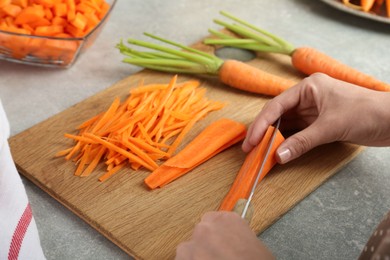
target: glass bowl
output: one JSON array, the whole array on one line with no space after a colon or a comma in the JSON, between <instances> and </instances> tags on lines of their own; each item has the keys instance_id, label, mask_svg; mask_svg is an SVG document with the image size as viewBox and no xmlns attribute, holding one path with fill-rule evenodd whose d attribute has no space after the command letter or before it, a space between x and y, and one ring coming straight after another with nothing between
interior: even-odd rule
<instances>
[{"instance_id":1,"label":"glass bowl","mask_svg":"<svg viewBox=\"0 0 390 260\"><path fill-rule=\"evenodd\" d=\"M89 48L92 45L106 23L117 0L105 0L105 2L109 4L109 8L104 17L98 22L96 26L85 35L81 37L70 38L68 37L56 37L32 35L5 31L0 29L0 60L5 60L24 64L57 68L67 68L73 65L79 56Z\"/></svg>"}]
</instances>

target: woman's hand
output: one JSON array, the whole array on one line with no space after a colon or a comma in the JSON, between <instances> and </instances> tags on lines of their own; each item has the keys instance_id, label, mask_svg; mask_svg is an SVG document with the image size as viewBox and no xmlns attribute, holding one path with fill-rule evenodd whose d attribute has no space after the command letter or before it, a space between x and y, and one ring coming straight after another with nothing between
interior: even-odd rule
<instances>
[{"instance_id":1,"label":"woman's hand","mask_svg":"<svg viewBox=\"0 0 390 260\"><path fill-rule=\"evenodd\" d=\"M258 115L248 130L248 134L242 145L242 149L247 152L259 143L269 125L273 124L278 118L282 116L281 131L298 131L283 142L277 150L277 159L279 163L285 163L298 157L313 148L319 145L336 141L344 141L357 144L371 146L390 146L390 93L370 90L334 79L324 74L317 73L306 78L295 86L269 101Z\"/></svg>"},{"instance_id":2,"label":"woman's hand","mask_svg":"<svg viewBox=\"0 0 390 260\"><path fill-rule=\"evenodd\" d=\"M261 259L265 260L274 258L272 254L256 236L256 234L251 230L246 221L241 218L238 214L231 212L220 211L218 212L207 212L202 218L199 224L196 225L192 236L189 241L181 243L177 248L176 259L199 259L203 260L214 259L241 259L246 260Z\"/></svg>"}]
</instances>

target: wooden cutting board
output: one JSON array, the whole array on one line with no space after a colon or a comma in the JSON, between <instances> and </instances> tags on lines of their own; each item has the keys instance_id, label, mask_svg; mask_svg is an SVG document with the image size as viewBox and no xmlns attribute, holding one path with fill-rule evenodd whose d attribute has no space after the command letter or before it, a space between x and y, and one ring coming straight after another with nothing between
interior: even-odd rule
<instances>
[{"instance_id":1,"label":"wooden cutting board","mask_svg":"<svg viewBox=\"0 0 390 260\"><path fill-rule=\"evenodd\" d=\"M124 169L102 184L97 179L104 171L103 166L86 179L73 176L75 165L63 158L55 158L54 154L60 150L70 147L71 141L63 137L63 133L76 133L75 127L87 119L106 109L116 96L124 99L128 94L130 88L135 87L142 79L147 83L168 83L172 75L144 70L136 74L122 80L107 89L28 129L10 139L10 146L18 169L23 175L80 217L130 255L137 259L170 259L174 257L177 244L189 238L195 225L205 212L217 209L233 181L245 157L239 144L221 153L198 167L186 175L161 189L148 191L143 184L143 179L148 175L147 171L134 171L129 168ZM361 151L361 147L345 144L335 143L318 147L301 158L283 166L277 165L258 186L258 190L253 199L254 214L251 226L256 233L260 233L334 174ZM214 112L198 123L187 137L183 146L209 124L221 117L227 117L249 125L269 97L245 93L220 84L216 79L191 77L179 75L178 82L194 78L202 80L202 86L207 88L207 97L216 100L225 101L229 104L220 111ZM279 55L262 55L248 63L264 70L298 81L302 76L291 67L289 58ZM197 44L196 47L212 53L213 48Z\"/></svg>"}]
</instances>

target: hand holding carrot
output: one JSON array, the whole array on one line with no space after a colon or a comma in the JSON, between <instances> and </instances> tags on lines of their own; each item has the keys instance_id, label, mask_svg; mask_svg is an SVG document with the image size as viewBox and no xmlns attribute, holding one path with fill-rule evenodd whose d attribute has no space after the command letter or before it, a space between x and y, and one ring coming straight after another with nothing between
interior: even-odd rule
<instances>
[{"instance_id":1,"label":"hand holding carrot","mask_svg":"<svg viewBox=\"0 0 390 260\"><path fill-rule=\"evenodd\" d=\"M349 83L334 79L324 74L316 73L306 78L296 85L270 101L257 116L248 130L247 136L243 143L242 147L245 152L249 151L260 141L268 126L282 116L281 131L298 131L283 142L279 147L276 153L278 163L285 163L292 160L319 145L336 141L344 141L366 146L390 146L390 93L377 91L361 88Z\"/></svg>"},{"instance_id":2,"label":"hand holding carrot","mask_svg":"<svg viewBox=\"0 0 390 260\"><path fill-rule=\"evenodd\" d=\"M206 260L211 259L265 259L274 259L273 255L266 247L256 236L245 221L237 213L224 211L218 212L207 212L202 218L200 223L196 225L192 236L190 240L179 244L176 253L176 259L202 259Z\"/></svg>"}]
</instances>

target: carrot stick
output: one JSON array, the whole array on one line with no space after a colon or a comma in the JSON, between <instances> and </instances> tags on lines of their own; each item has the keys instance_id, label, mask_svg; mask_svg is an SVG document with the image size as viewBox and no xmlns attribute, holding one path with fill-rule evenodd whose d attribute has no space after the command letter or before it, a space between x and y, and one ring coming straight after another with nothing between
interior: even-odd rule
<instances>
[{"instance_id":1,"label":"carrot stick","mask_svg":"<svg viewBox=\"0 0 390 260\"><path fill-rule=\"evenodd\" d=\"M101 144L107 148L114 151L119 153L125 156L131 160L136 162L140 164L146 168L153 171L153 170L157 168L158 166L154 161L152 165L146 162L141 158L111 143L100 138L99 137L89 133L86 133L85 136Z\"/></svg>"},{"instance_id":2,"label":"carrot stick","mask_svg":"<svg viewBox=\"0 0 390 260\"><path fill-rule=\"evenodd\" d=\"M211 124L207 127L197 136L182 150L177 154L168 160L162 165L150 174L144 181L147 186L151 189L163 186L190 171L195 167L199 165L218 153L243 139L245 137L246 131L245 125L232 120L223 118Z\"/></svg>"},{"instance_id":3,"label":"carrot stick","mask_svg":"<svg viewBox=\"0 0 390 260\"><path fill-rule=\"evenodd\" d=\"M122 163L114 167L107 172L98 179L101 182L103 182L116 173L125 166L125 163Z\"/></svg>"},{"instance_id":4,"label":"carrot stick","mask_svg":"<svg viewBox=\"0 0 390 260\"><path fill-rule=\"evenodd\" d=\"M221 14L233 20L238 23L231 24L218 20L213 20L218 24L224 26L229 30L240 36L240 38L212 30L210 32L220 38L216 39L206 39L203 43L228 46L262 52L279 53L291 56L292 66L298 70L308 75L318 72L324 73L334 78L367 88L380 91L390 91L390 84L383 82L371 76L357 70L313 48L303 47L296 48L286 41L266 31L232 15L226 12L221 12Z\"/></svg>"},{"instance_id":5,"label":"carrot stick","mask_svg":"<svg viewBox=\"0 0 390 260\"><path fill-rule=\"evenodd\" d=\"M274 126L270 126L264 136L261 142L248 154L229 191L220 205L219 210L231 211L239 199L248 198L250 192L261 166L261 163L265 155L274 130ZM259 179L259 182L265 177L276 163L275 157L275 153L277 148L284 140L284 138L278 130L276 137L272 146L268 157L265 165Z\"/></svg>"},{"instance_id":6,"label":"carrot stick","mask_svg":"<svg viewBox=\"0 0 390 260\"><path fill-rule=\"evenodd\" d=\"M174 76L168 84L163 87L159 84L145 86L141 85L139 90L130 91L130 95L122 103L117 96L105 112L101 112L77 126L78 134L64 134L65 137L75 140L74 146L59 152L55 156L64 156L67 160L71 159L78 164L75 175L83 177L90 175L100 161L105 161L109 174L104 176L107 178L113 174L115 167L127 161L134 170L143 167L148 170L152 171L158 167L158 161L169 158L184 139L195 123L205 117L208 113L222 108L224 104L220 102L208 100L205 96L206 90L200 87L199 82L195 81L176 83L177 76ZM174 117L173 114L185 114L191 112L192 116L189 121L187 118L182 119Z\"/></svg>"}]
</instances>

